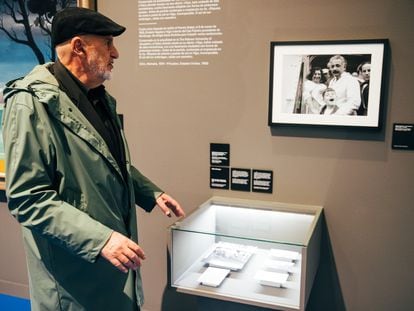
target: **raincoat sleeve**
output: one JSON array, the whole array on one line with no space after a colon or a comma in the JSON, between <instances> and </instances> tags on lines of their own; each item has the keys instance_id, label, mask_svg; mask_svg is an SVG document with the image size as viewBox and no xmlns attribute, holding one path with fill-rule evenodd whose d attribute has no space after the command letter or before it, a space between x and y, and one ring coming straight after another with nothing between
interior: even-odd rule
<instances>
[{"instance_id":1,"label":"raincoat sleeve","mask_svg":"<svg viewBox=\"0 0 414 311\"><path fill-rule=\"evenodd\" d=\"M65 248L70 252L90 262L94 262L113 231L88 215L60 198L56 181L65 176L56 176L55 170L54 147L49 136L50 130L44 120L40 120L36 111L43 104L34 104L35 99L29 92L20 92L10 98L5 109L3 119L3 133L5 145L6 165L6 188L8 200L8 206L12 214L21 225L54 242Z\"/></svg>"},{"instance_id":2,"label":"raincoat sleeve","mask_svg":"<svg viewBox=\"0 0 414 311\"><path fill-rule=\"evenodd\" d=\"M133 181L134 190L135 196L135 203L148 212L151 212L155 206L157 197L161 195L163 192L160 188L143 175L139 170L132 166L131 169L131 174Z\"/></svg>"}]
</instances>

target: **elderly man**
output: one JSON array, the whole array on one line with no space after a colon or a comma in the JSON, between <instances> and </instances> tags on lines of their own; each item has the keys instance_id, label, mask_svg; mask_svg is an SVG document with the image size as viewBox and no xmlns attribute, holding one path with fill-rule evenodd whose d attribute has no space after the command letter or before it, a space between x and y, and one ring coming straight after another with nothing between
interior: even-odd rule
<instances>
[{"instance_id":1,"label":"elderly man","mask_svg":"<svg viewBox=\"0 0 414 311\"><path fill-rule=\"evenodd\" d=\"M24 78L10 83L5 89L4 133L7 173L7 193L9 209L22 227L28 264L32 310L46 311L51 310L138 310L143 302L142 286L139 268L146 255L137 243L137 228L135 204L150 212L157 204L168 217L171 209L178 218L185 215L180 205L132 166L123 130L116 112L115 100L104 90L103 82L110 78L115 59L119 56L113 42L113 37L121 35L126 29L98 12L80 8L68 8L57 13L52 23L52 43L56 48L58 62L37 66Z\"/></svg>"},{"instance_id":2,"label":"elderly man","mask_svg":"<svg viewBox=\"0 0 414 311\"><path fill-rule=\"evenodd\" d=\"M347 63L344 57L340 55L335 55L329 59L329 64L332 76L333 76L329 83L329 87L334 89L336 93L337 99L336 103L338 107L338 109L335 114L338 115L356 115L356 112L360 106L361 102L359 81L348 72L346 70Z\"/></svg>"}]
</instances>

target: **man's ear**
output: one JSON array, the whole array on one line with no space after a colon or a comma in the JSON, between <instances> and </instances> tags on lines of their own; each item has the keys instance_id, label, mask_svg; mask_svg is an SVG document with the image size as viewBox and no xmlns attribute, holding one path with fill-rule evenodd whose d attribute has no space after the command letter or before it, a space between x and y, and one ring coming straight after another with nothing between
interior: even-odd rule
<instances>
[{"instance_id":1,"label":"man's ear","mask_svg":"<svg viewBox=\"0 0 414 311\"><path fill-rule=\"evenodd\" d=\"M76 54L80 56L85 54L84 43L82 39L80 37L76 36L72 38L71 43L72 51Z\"/></svg>"}]
</instances>

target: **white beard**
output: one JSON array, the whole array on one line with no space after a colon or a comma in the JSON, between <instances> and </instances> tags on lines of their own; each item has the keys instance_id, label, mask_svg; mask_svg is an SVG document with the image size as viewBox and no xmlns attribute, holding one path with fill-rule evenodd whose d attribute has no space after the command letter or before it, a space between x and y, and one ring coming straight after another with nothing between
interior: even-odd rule
<instances>
[{"instance_id":1,"label":"white beard","mask_svg":"<svg viewBox=\"0 0 414 311\"><path fill-rule=\"evenodd\" d=\"M106 68L106 64L99 58L98 54L94 51L90 54L90 56L88 60L89 66L89 70L93 75L99 79L106 80L110 80L112 77L112 72Z\"/></svg>"},{"instance_id":2,"label":"white beard","mask_svg":"<svg viewBox=\"0 0 414 311\"><path fill-rule=\"evenodd\" d=\"M111 71L107 70L104 72L102 77L106 80L111 80L111 79L113 75L113 73Z\"/></svg>"}]
</instances>

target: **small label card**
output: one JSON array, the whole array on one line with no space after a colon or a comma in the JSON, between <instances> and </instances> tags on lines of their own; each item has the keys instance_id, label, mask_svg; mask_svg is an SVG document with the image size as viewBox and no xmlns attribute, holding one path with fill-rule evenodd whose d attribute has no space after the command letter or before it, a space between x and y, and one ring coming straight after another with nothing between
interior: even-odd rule
<instances>
[{"instance_id":1,"label":"small label card","mask_svg":"<svg viewBox=\"0 0 414 311\"><path fill-rule=\"evenodd\" d=\"M407 150L414 150L414 124L397 124L395 123L393 127L392 144L392 149Z\"/></svg>"},{"instance_id":2,"label":"small label card","mask_svg":"<svg viewBox=\"0 0 414 311\"><path fill-rule=\"evenodd\" d=\"M211 168L210 166L210 188L221 189L229 189L229 168L227 167L216 167L212 166Z\"/></svg>"},{"instance_id":3,"label":"small label card","mask_svg":"<svg viewBox=\"0 0 414 311\"><path fill-rule=\"evenodd\" d=\"M235 168L231 168L231 190L244 191L245 191L249 192L251 188L251 169Z\"/></svg>"},{"instance_id":4,"label":"small label card","mask_svg":"<svg viewBox=\"0 0 414 311\"><path fill-rule=\"evenodd\" d=\"M214 143L210 143L210 165L215 166L230 166L230 145L228 144Z\"/></svg>"},{"instance_id":5,"label":"small label card","mask_svg":"<svg viewBox=\"0 0 414 311\"><path fill-rule=\"evenodd\" d=\"M265 170L253 170L253 179L252 190L253 192L272 193L273 189L273 171Z\"/></svg>"}]
</instances>

